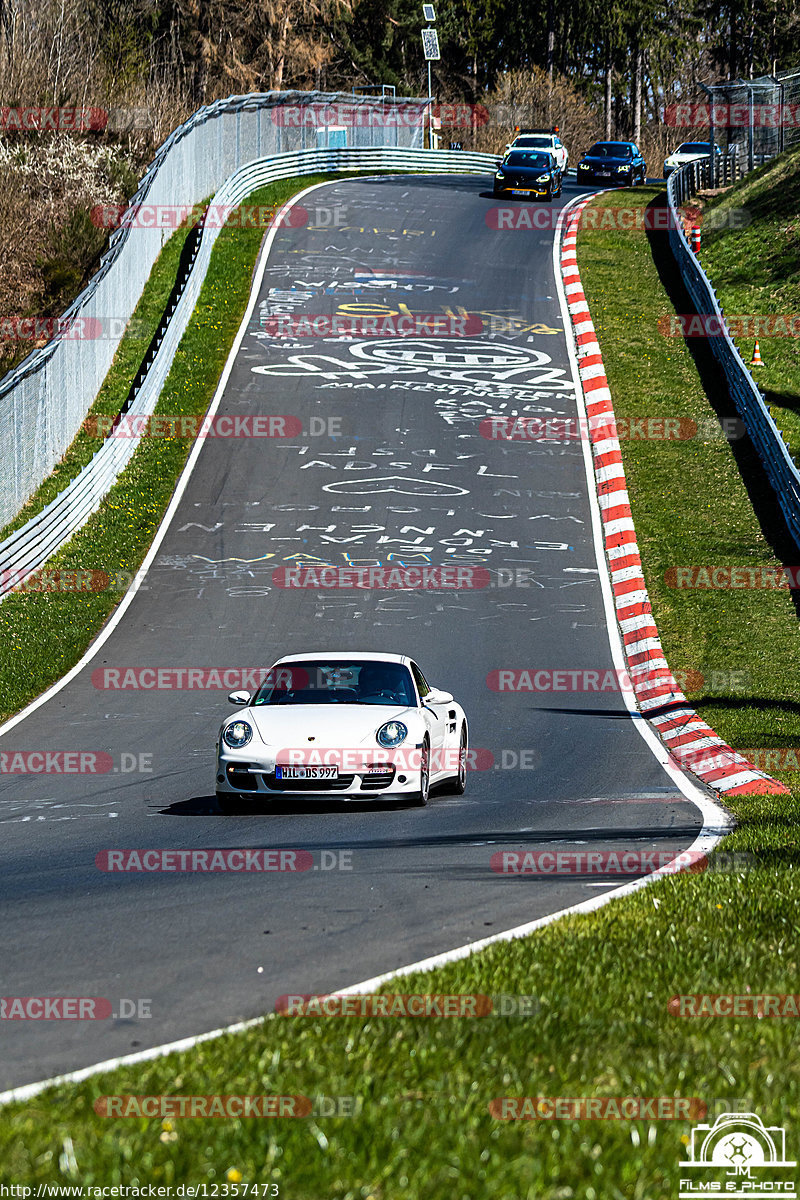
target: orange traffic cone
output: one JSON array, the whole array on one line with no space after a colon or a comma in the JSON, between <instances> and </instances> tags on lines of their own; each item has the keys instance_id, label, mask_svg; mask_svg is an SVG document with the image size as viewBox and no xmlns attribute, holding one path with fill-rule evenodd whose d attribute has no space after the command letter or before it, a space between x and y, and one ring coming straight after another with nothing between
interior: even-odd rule
<instances>
[{"instance_id":1,"label":"orange traffic cone","mask_svg":"<svg viewBox=\"0 0 800 1200\"><path fill-rule=\"evenodd\" d=\"M765 365L761 357L758 339L755 342L753 354L750 365L756 367L761 367Z\"/></svg>"}]
</instances>

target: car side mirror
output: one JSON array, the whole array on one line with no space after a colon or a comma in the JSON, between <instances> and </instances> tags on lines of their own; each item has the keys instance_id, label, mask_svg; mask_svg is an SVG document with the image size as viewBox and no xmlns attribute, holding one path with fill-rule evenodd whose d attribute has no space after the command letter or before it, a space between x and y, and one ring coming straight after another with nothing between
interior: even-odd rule
<instances>
[{"instance_id":1,"label":"car side mirror","mask_svg":"<svg viewBox=\"0 0 800 1200\"><path fill-rule=\"evenodd\" d=\"M228 699L231 704L238 705L244 705L248 704L251 698L251 694L247 691L241 690L230 692Z\"/></svg>"},{"instance_id":2,"label":"car side mirror","mask_svg":"<svg viewBox=\"0 0 800 1200\"><path fill-rule=\"evenodd\" d=\"M435 704L445 704L452 703L454 698L452 693L435 688L431 688L428 694L424 699L424 703Z\"/></svg>"}]
</instances>

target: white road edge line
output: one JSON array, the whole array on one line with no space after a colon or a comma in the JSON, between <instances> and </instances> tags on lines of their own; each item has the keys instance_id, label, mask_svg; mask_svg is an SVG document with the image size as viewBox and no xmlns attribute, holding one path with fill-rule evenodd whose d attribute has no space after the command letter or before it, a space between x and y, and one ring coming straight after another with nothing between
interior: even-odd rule
<instances>
[{"instance_id":1,"label":"white road edge line","mask_svg":"<svg viewBox=\"0 0 800 1200\"><path fill-rule=\"evenodd\" d=\"M76 677L95 656L114 631L132 602L148 571L172 522L204 444L203 439L197 438L177 483L175 491L151 545L127 592L99 634L76 664L60 679L27 706L0 726L0 738L46 703ZM257 300L272 245L280 227L277 223L269 232L263 244L251 285L251 292L246 311L225 364L217 387L205 417L212 417L217 411ZM295 204L317 189L331 185L336 180L312 185L286 202L276 214L276 221Z\"/></svg>"},{"instance_id":2,"label":"white road edge line","mask_svg":"<svg viewBox=\"0 0 800 1200\"><path fill-rule=\"evenodd\" d=\"M567 349L577 393L583 451L593 529L593 542L598 566L612 658L618 670L625 671L625 663L604 549L602 524L594 477L584 399L576 358L572 328L560 270L560 245L562 229L570 209L585 197L578 196L561 210L554 237L553 266L559 302L564 320ZM667 864L655 872L538 919L399 968L337 991L336 995L366 994L397 978L434 969L465 958L489 946L523 937L568 915L594 912L621 895L628 895L671 873ZM83 1082L90 1077L190 1049L209 1040L242 1032L276 1018L273 1013L165 1044L153 1047L0 1093L0 1105L25 1101L52 1087ZM704 825L689 849L680 853L709 853L731 828L732 822L727 812L711 800L696 784L669 760L668 752L643 720L632 699L622 692L629 715L650 750L684 796L700 809ZM243 337L259 291L275 230L265 243L254 280L251 300L208 413L215 413ZM199 452L199 441L191 453L175 494L141 570L146 570L172 519ZM0 734L28 715L72 678L92 658L119 619L119 615L66 677L0 730ZM315 185L288 201L282 212L317 188L331 185L326 183Z\"/></svg>"}]
</instances>

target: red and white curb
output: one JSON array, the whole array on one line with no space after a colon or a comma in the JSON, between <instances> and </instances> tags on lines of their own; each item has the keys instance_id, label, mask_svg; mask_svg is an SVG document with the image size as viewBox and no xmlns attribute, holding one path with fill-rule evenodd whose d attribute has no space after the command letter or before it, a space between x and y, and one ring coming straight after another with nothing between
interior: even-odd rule
<instances>
[{"instance_id":1,"label":"red and white curb","mask_svg":"<svg viewBox=\"0 0 800 1200\"><path fill-rule=\"evenodd\" d=\"M689 705L667 664L649 601L627 489L620 445L616 433L613 404L599 345L577 265L576 245L581 213L591 196L570 212L561 246L561 270L578 353L578 369L585 398L595 477L613 594L628 670L638 707L666 746L676 763L725 795L789 793L788 787L757 769L716 734Z\"/></svg>"}]
</instances>

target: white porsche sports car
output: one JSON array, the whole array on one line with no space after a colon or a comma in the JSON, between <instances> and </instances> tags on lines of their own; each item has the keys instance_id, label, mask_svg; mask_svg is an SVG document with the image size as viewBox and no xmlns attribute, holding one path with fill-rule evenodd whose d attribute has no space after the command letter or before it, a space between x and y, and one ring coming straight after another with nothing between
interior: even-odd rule
<instances>
[{"instance_id":1,"label":"white porsche sports car","mask_svg":"<svg viewBox=\"0 0 800 1200\"><path fill-rule=\"evenodd\" d=\"M221 808L241 810L242 801L303 796L369 800L379 795L426 805L432 785L447 782L452 793L463 794L466 785L468 732L466 715L451 693L430 687L417 664L405 655L322 652L287 656L275 663L254 695L244 691L231 692L229 700L243 709L222 722L217 743L216 795Z\"/></svg>"}]
</instances>

